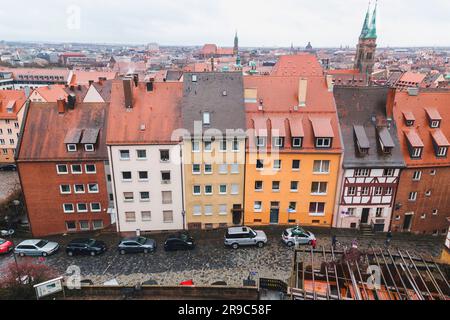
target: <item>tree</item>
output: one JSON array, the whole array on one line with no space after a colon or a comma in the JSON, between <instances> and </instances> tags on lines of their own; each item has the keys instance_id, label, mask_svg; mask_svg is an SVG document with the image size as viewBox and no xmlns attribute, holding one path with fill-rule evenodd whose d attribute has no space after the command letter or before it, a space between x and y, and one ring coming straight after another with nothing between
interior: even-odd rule
<instances>
[{"instance_id":1,"label":"tree","mask_svg":"<svg viewBox=\"0 0 450 320\"><path fill-rule=\"evenodd\" d=\"M0 285L0 299L19 300L25 300L36 299L36 294L33 285L49 280L58 276L58 274L56 270L41 262L37 262L31 258L25 258L24 260L18 263L18 267L13 261L6 265L1 272Z\"/></svg>"}]
</instances>

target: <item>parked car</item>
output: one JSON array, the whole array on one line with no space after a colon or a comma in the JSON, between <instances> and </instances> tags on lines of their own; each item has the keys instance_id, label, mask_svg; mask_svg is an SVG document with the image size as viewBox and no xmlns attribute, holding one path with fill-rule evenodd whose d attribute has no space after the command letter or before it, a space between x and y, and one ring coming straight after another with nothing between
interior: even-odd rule
<instances>
[{"instance_id":1,"label":"parked car","mask_svg":"<svg viewBox=\"0 0 450 320\"><path fill-rule=\"evenodd\" d=\"M101 254L107 250L106 244L104 242L93 239L74 239L67 245L66 250L67 255L71 256L76 255L88 255L95 256Z\"/></svg>"},{"instance_id":2,"label":"parked car","mask_svg":"<svg viewBox=\"0 0 450 320\"><path fill-rule=\"evenodd\" d=\"M50 255L56 252L59 248L59 244L55 242L51 242L47 240L39 239L34 239L30 240L26 240L17 245L13 252L20 255L21 257L26 256L41 256L45 257Z\"/></svg>"},{"instance_id":3,"label":"parked car","mask_svg":"<svg viewBox=\"0 0 450 320\"><path fill-rule=\"evenodd\" d=\"M0 254L4 254L9 253L14 249L13 243L11 241L3 239L0 239Z\"/></svg>"},{"instance_id":4,"label":"parked car","mask_svg":"<svg viewBox=\"0 0 450 320\"><path fill-rule=\"evenodd\" d=\"M16 165L12 164L3 164L5 165L0 165L0 171L16 171L17 169Z\"/></svg>"},{"instance_id":5,"label":"parked car","mask_svg":"<svg viewBox=\"0 0 450 320\"><path fill-rule=\"evenodd\" d=\"M228 228L226 233L224 242L225 246L231 247L236 250L240 246L248 246L255 245L261 248L267 243L267 237L264 231L255 231L248 227L245 226L241 227L232 227Z\"/></svg>"},{"instance_id":6,"label":"parked car","mask_svg":"<svg viewBox=\"0 0 450 320\"><path fill-rule=\"evenodd\" d=\"M123 254L130 253L143 253L148 254L146 253L152 252L156 250L156 244L155 240L146 238L141 236L139 237L125 238L121 240L121 241L118 246L119 253L123 255Z\"/></svg>"},{"instance_id":7,"label":"parked car","mask_svg":"<svg viewBox=\"0 0 450 320\"><path fill-rule=\"evenodd\" d=\"M311 245L316 239L313 233L309 232L298 226L297 227L286 229L282 234L282 242L291 247L295 245L295 244L304 245Z\"/></svg>"},{"instance_id":8,"label":"parked car","mask_svg":"<svg viewBox=\"0 0 450 320\"><path fill-rule=\"evenodd\" d=\"M195 248L195 243L193 238L186 232L179 232L181 233L170 235L168 236L164 244L164 249L167 251L186 250L190 250Z\"/></svg>"}]
</instances>

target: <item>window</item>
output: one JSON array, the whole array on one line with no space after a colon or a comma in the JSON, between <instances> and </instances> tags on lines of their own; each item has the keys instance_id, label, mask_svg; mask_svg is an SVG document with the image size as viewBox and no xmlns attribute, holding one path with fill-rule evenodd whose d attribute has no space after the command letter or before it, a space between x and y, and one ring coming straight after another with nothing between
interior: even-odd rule
<instances>
[{"instance_id":1,"label":"window","mask_svg":"<svg viewBox=\"0 0 450 320\"><path fill-rule=\"evenodd\" d=\"M292 170L295 171L299 171L300 169L300 160L293 160L292 163Z\"/></svg>"},{"instance_id":2,"label":"window","mask_svg":"<svg viewBox=\"0 0 450 320\"><path fill-rule=\"evenodd\" d=\"M192 151L195 152L199 152L200 150L200 145L199 141L192 141Z\"/></svg>"},{"instance_id":3,"label":"window","mask_svg":"<svg viewBox=\"0 0 450 320\"><path fill-rule=\"evenodd\" d=\"M318 194L323 195L327 193L327 182L312 182L311 189L311 194Z\"/></svg>"},{"instance_id":4,"label":"window","mask_svg":"<svg viewBox=\"0 0 450 320\"><path fill-rule=\"evenodd\" d=\"M129 160L130 158L130 151L128 150L122 150L118 151L120 152L120 159L123 160Z\"/></svg>"},{"instance_id":5,"label":"window","mask_svg":"<svg viewBox=\"0 0 450 320\"><path fill-rule=\"evenodd\" d=\"M141 211L141 221L146 222L151 221L151 211Z\"/></svg>"},{"instance_id":6,"label":"window","mask_svg":"<svg viewBox=\"0 0 450 320\"><path fill-rule=\"evenodd\" d=\"M88 212L88 207L86 203L78 203L77 206L77 212L82 213Z\"/></svg>"},{"instance_id":7,"label":"window","mask_svg":"<svg viewBox=\"0 0 450 320\"><path fill-rule=\"evenodd\" d=\"M83 193L85 193L85 188L83 184L75 184L74 187L74 192L78 194Z\"/></svg>"},{"instance_id":8,"label":"window","mask_svg":"<svg viewBox=\"0 0 450 320\"><path fill-rule=\"evenodd\" d=\"M191 80L192 78L192 82L197 82L197 75L193 74Z\"/></svg>"},{"instance_id":9,"label":"window","mask_svg":"<svg viewBox=\"0 0 450 320\"><path fill-rule=\"evenodd\" d=\"M56 167L57 169L57 173L60 174L68 174L68 169L67 165L58 164Z\"/></svg>"},{"instance_id":10,"label":"window","mask_svg":"<svg viewBox=\"0 0 450 320\"><path fill-rule=\"evenodd\" d=\"M239 142L237 138L234 138L233 143L232 151L233 150L235 152L239 151Z\"/></svg>"},{"instance_id":11,"label":"window","mask_svg":"<svg viewBox=\"0 0 450 320\"><path fill-rule=\"evenodd\" d=\"M85 172L88 174L95 174L96 172L96 168L95 164L86 164L85 167Z\"/></svg>"},{"instance_id":12,"label":"window","mask_svg":"<svg viewBox=\"0 0 450 320\"><path fill-rule=\"evenodd\" d=\"M273 145L278 148L284 148L284 138L282 137L274 137L273 140Z\"/></svg>"},{"instance_id":13,"label":"window","mask_svg":"<svg viewBox=\"0 0 450 320\"><path fill-rule=\"evenodd\" d=\"M274 160L273 167L274 170L280 170L281 168L281 160Z\"/></svg>"},{"instance_id":14,"label":"window","mask_svg":"<svg viewBox=\"0 0 450 320\"><path fill-rule=\"evenodd\" d=\"M432 193L432 190L427 190L425 194L427 197L430 197Z\"/></svg>"},{"instance_id":15,"label":"window","mask_svg":"<svg viewBox=\"0 0 450 320\"><path fill-rule=\"evenodd\" d=\"M169 210L165 210L167 211L163 211L163 222L166 223L172 223L173 221L173 211Z\"/></svg>"},{"instance_id":16,"label":"window","mask_svg":"<svg viewBox=\"0 0 450 320\"><path fill-rule=\"evenodd\" d=\"M126 172L122 172L122 180L125 181L131 181L132 179L132 173L129 171L124 171Z\"/></svg>"},{"instance_id":17,"label":"window","mask_svg":"<svg viewBox=\"0 0 450 320\"><path fill-rule=\"evenodd\" d=\"M415 181L419 181L421 180L422 172L420 171L414 171L412 180Z\"/></svg>"},{"instance_id":18,"label":"window","mask_svg":"<svg viewBox=\"0 0 450 320\"><path fill-rule=\"evenodd\" d=\"M192 173L195 174L200 174L201 172L201 165L199 164L193 164L192 167Z\"/></svg>"},{"instance_id":19,"label":"window","mask_svg":"<svg viewBox=\"0 0 450 320\"><path fill-rule=\"evenodd\" d=\"M95 149L93 144L86 144L84 145L85 151L89 152L93 152Z\"/></svg>"},{"instance_id":20,"label":"window","mask_svg":"<svg viewBox=\"0 0 450 320\"><path fill-rule=\"evenodd\" d=\"M309 212L311 214L324 214L325 212L325 203L321 202L312 202L310 203Z\"/></svg>"},{"instance_id":21,"label":"window","mask_svg":"<svg viewBox=\"0 0 450 320\"><path fill-rule=\"evenodd\" d=\"M9 129L8 127L7 132L10 136L12 133L12 129Z\"/></svg>"},{"instance_id":22,"label":"window","mask_svg":"<svg viewBox=\"0 0 450 320\"><path fill-rule=\"evenodd\" d=\"M433 120L432 122L431 120L430 127L433 128L439 128L440 126L440 121L438 120Z\"/></svg>"},{"instance_id":23,"label":"window","mask_svg":"<svg viewBox=\"0 0 450 320\"><path fill-rule=\"evenodd\" d=\"M2 149L2 151L3 155L7 155L8 153L8 149Z\"/></svg>"},{"instance_id":24,"label":"window","mask_svg":"<svg viewBox=\"0 0 450 320\"><path fill-rule=\"evenodd\" d=\"M162 191L162 203L165 204L172 204L172 191Z\"/></svg>"},{"instance_id":25,"label":"window","mask_svg":"<svg viewBox=\"0 0 450 320\"><path fill-rule=\"evenodd\" d=\"M279 192L280 190L280 182L278 181L273 181L272 184L272 191L275 192Z\"/></svg>"},{"instance_id":26,"label":"window","mask_svg":"<svg viewBox=\"0 0 450 320\"><path fill-rule=\"evenodd\" d=\"M124 201L126 202L130 202L134 201L134 196L133 192L125 192L123 193L124 197Z\"/></svg>"},{"instance_id":27,"label":"window","mask_svg":"<svg viewBox=\"0 0 450 320\"><path fill-rule=\"evenodd\" d=\"M11 139L9 140L11 145L14 145L15 142L14 139Z\"/></svg>"},{"instance_id":28,"label":"window","mask_svg":"<svg viewBox=\"0 0 450 320\"><path fill-rule=\"evenodd\" d=\"M210 113L208 112L203 112L203 118L202 116L203 121L203 125L210 125Z\"/></svg>"},{"instance_id":29,"label":"window","mask_svg":"<svg viewBox=\"0 0 450 320\"><path fill-rule=\"evenodd\" d=\"M205 164L204 167L204 173L207 174L211 174L213 173L212 166L211 164Z\"/></svg>"},{"instance_id":30,"label":"window","mask_svg":"<svg viewBox=\"0 0 450 320\"><path fill-rule=\"evenodd\" d=\"M200 185L194 185L193 188L193 194L196 195L200 195L201 193L201 189Z\"/></svg>"},{"instance_id":31,"label":"window","mask_svg":"<svg viewBox=\"0 0 450 320\"><path fill-rule=\"evenodd\" d=\"M205 185L204 187L204 191L206 195L212 195L213 191L213 189L212 185Z\"/></svg>"},{"instance_id":32,"label":"window","mask_svg":"<svg viewBox=\"0 0 450 320\"><path fill-rule=\"evenodd\" d=\"M162 183L165 184L169 184L171 180L171 175L170 171L162 171L161 173Z\"/></svg>"},{"instance_id":33,"label":"window","mask_svg":"<svg viewBox=\"0 0 450 320\"><path fill-rule=\"evenodd\" d=\"M379 218L383 217L384 209L385 208L377 208L376 211L376 217Z\"/></svg>"},{"instance_id":34,"label":"window","mask_svg":"<svg viewBox=\"0 0 450 320\"><path fill-rule=\"evenodd\" d=\"M160 160L163 162L168 162L170 159L170 154L169 150L160 150Z\"/></svg>"},{"instance_id":35,"label":"window","mask_svg":"<svg viewBox=\"0 0 450 320\"><path fill-rule=\"evenodd\" d=\"M228 140L224 139L220 141L220 145L219 150L223 152L225 152L227 149L227 141Z\"/></svg>"},{"instance_id":36,"label":"window","mask_svg":"<svg viewBox=\"0 0 450 320\"><path fill-rule=\"evenodd\" d=\"M362 192L361 192L363 196L368 196L370 193L370 188L368 187L362 187Z\"/></svg>"},{"instance_id":37,"label":"window","mask_svg":"<svg viewBox=\"0 0 450 320\"><path fill-rule=\"evenodd\" d=\"M265 147L266 143L265 137L256 137L256 146L259 147Z\"/></svg>"},{"instance_id":38,"label":"window","mask_svg":"<svg viewBox=\"0 0 450 320\"><path fill-rule=\"evenodd\" d=\"M219 215L226 215L227 213L227 205L225 204L220 204L219 207Z\"/></svg>"},{"instance_id":39,"label":"window","mask_svg":"<svg viewBox=\"0 0 450 320\"><path fill-rule=\"evenodd\" d=\"M263 181L255 181L255 191L263 191Z\"/></svg>"},{"instance_id":40,"label":"window","mask_svg":"<svg viewBox=\"0 0 450 320\"><path fill-rule=\"evenodd\" d=\"M91 212L101 212L101 204L97 202L96 203L92 203L90 204L90 208Z\"/></svg>"},{"instance_id":41,"label":"window","mask_svg":"<svg viewBox=\"0 0 450 320\"><path fill-rule=\"evenodd\" d=\"M356 196L356 189L357 191L356 187L348 187L347 194L349 196Z\"/></svg>"},{"instance_id":42,"label":"window","mask_svg":"<svg viewBox=\"0 0 450 320\"><path fill-rule=\"evenodd\" d=\"M297 137L296 138L292 138L292 147L295 148L301 148L302 146L302 140L304 139Z\"/></svg>"},{"instance_id":43,"label":"window","mask_svg":"<svg viewBox=\"0 0 450 320\"><path fill-rule=\"evenodd\" d=\"M254 201L254 211L257 212L262 212L262 201Z\"/></svg>"},{"instance_id":44,"label":"window","mask_svg":"<svg viewBox=\"0 0 450 320\"><path fill-rule=\"evenodd\" d=\"M147 181L149 180L148 173L147 171L139 171L138 174L139 181Z\"/></svg>"},{"instance_id":45,"label":"window","mask_svg":"<svg viewBox=\"0 0 450 320\"><path fill-rule=\"evenodd\" d=\"M375 190L375 196L379 196L383 195L383 187L376 187Z\"/></svg>"},{"instance_id":46,"label":"window","mask_svg":"<svg viewBox=\"0 0 450 320\"><path fill-rule=\"evenodd\" d=\"M357 169L355 170L354 171L354 176L357 177L368 177L370 174L370 169Z\"/></svg>"},{"instance_id":47,"label":"window","mask_svg":"<svg viewBox=\"0 0 450 320\"><path fill-rule=\"evenodd\" d=\"M145 191L139 193L140 195L140 201L145 202L151 201L150 200L150 196L149 192Z\"/></svg>"},{"instance_id":48,"label":"window","mask_svg":"<svg viewBox=\"0 0 450 320\"><path fill-rule=\"evenodd\" d=\"M437 171L435 170L431 170L430 173L430 175L435 176Z\"/></svg>"},{"instance_id":49,"label":"window","mask_svg":"<svg viewBox=\"0 0 450 320\"><path fill-rule=\"evenodd\" d=\"M384 169L383 174L383 176L394 176L395 170L393 169Z\"/></svg>"},{"instance_id":50,"label":"window","mask_svg":"<svg viewBox=\"0 0 450 320\"><path fill-rule=\"evenodd\" d=\"M317 138L316 141L316 148L329 148L331 147L331 143L332 139L330 138Z\"/></svg>"},{"instance_id":51,"label":"window","mask_svg":"<svg viewBox=\"0 0 450 320\"><path fill-rule=\"evenodd\" d=\"M237 184L231 184L231 193L232 195L236 195L239 194L239 185Z\"/></svg>"},{"instance_id":52,"label":"window","mask_svg":"<svg viewBox=\"0 0 450 320\"><path fill-rule=\"evenodd\" d=\"M295 202L291 202L289 203L289 207L288 209L289 213L293 213L296 212L297 203Z\"/></svg>"},{"instance_id":53,"label":"window","mask_svg":"<svg viewBox=\"0 0 450 320\"><path fill-rule=\"evenodd\" d=\"M136 222L136 217L135 212L125 212L125 221L128 222Z\"/></svg>"},{"instance_id":54,"label":"window","mask_svg":"<svg viewBox=\"0 0 450 320\"><path fill-rule=\"evenodd\" d=\"M410 158L419 158L421 157L422 149L423 148L412 148L410 156L412 157Z\"/></svg>"},{"instance_id":55,"label":"window","mask_svg":"<svg viewBox=\"0 0 450 320\"><path fill-rule=\"evenodd\" d=\"M67 144L67 150L70 152L76 152L77 150L77 145L75 144Z\"/></svg>"},{"instance_id":56,"label":"window","mask_svg":"<svg viewBox=\"0 0 450 320\"><path fill-rule=\"evenodd\" d=\"M446 157L447 155L448 147L439 147L437 150L436 156L439 157Z\"/></svg>"},{"instance_id":57,"label":"window","mask_svg":"<svg viewBox=\"0 0 450 320\"><path fill-rule=\"evenodd\" d=\"M71 170L72 174L82 174L82 166L78 164L74 165L71 165Z\"/></svg>"},{"instance_id":58,"label":"window","mask_svg":"<svg viewBox=\"0 0 450 320\"><path fill-rule=\"evenodd\" d=\"M416 201L417 197L417 192L410 192L409 195L408 200L411 201Z\"/></svg>"},{"instance_id":59,"label":"window","mask_svg":"<svg viewBox=\"0 0 450 320\"><path fill-rule=\"evenodd\" d=\"M438 214L438 210L436 209L435 208L432 212L433 215L437 215Z\"/></svg>"},{"instance_id":60,"label":"window","mask_svg":"<svg viewBox=\"0 0 450 320\"><path fill-rule=\"evenodd\" d=\"M101 220L94 220L92 224L93 224L93 229L95 230L104 228L103 227L103 221Z\"/></svg>"},{"instance_id":61,"label":"window","mask_svg":"<svg viewBox=\"0 0 450 320\"><path fill-rule=\"evenodd\" d=\"M239 172L239 164L234 163L232 164L231 165L231 173L234 174L238 174Z\"/></svg>"},{"instance_id":62,"label":"window","mask_svg":"<svg viewBox=\"0 0 450 320\"><path fill-rule=\"evenodd\" d=\"M264 166L264 164L263 160L259 159L256 161L256 169L259 170L263 170Z\"/></svg>"},{"instance_id":63,"label":"window","mask_svg":"<svg viewBox=\"0 0 450 320\"><path fill-rule=\"evenodd\" d=\"M219 193L222 194L227 194L227 185L225 184L221 184L219 187Z\"/></svg>"},{"instance_id":64,"label":"window","mask_svg":"<svg viewBox=\"0 0 450 320\"><path fill-rule=\"evenodd\" d=\"M5 144L5 140L4 139L0 139L0 144L3 145Z\"/></svg>"},{"instance_id":65,"label":"window","mask_svg":"<svg viewBox=\"0 0 450 320\"><path fill-rule=\"evenodd\" d=\"M73 221L66 221L66 229L69 231L73 231L77 230L76 223Z\"/></svg>"},{"instance_id":66,"label":"window","mask_svg":"<svg viewBox=\"0 0 450 320\"><path fill-rule=\"evenodd\" d=\"M227 174L228 172L228 165L226 164L220 164L219 167L219 173L222 174Z\"/></svg>"},{"instance_id":67,"label":"window","mask_svg":"<svg viewBox=\"0 0 450 320\"><path fill-rule=\"evenodd\" d=\"M63 194L69 194L71 193L71 189L70 185L63 184L65 185L60 185L60 193Z\"/></svg>"},{"instance_id":68,"label":"window","mask_svg":"<svg viewBox=\"0 0 450 320\"><path fill-rule=\"evenodd\" d=\"M330 167L330 161L328 160L316 160L314 161L313 172L316 173L322 174L329 173Z\"/></svg>"},{"instance_id":69,"label":"window","mask_svg":"<svg viewBox=\"0 0 450 320\"><path fill-rule=\"evenodd\" d=\"M298 186L299 182L297 181L291 181L291 185L290 183L291 187L290 188L291 192L297 192L298 190Z\"/></svg>"},{"instance_id":70,"label":"window","mask_svg":"<svg viewBox=\"0 0 450 320\"><path fill-rule=\"evenodd\" d=\"M146 150L142 149L138 150L136 150L137 159L139 160L143 160L147 159L147 155Z\"/></svg>"},{"instance_id":71,"label":"window","mask_svg":"<svg viewBox=\"0 0 450 320\"><path fill-rule=\"evenodd\" d=\"M97 183L89 183L88 186L88 192L91 193L98 193L99 191L99 187Z\"/></svg>"},{"instance_id":72,"label":"window","mask_svg":"<svg viewBox=\"0 0 450 320\"><path fill-rule=\"evenodd\" d=\"M393 194L393 189L392 187L388 187L384 190L386 190L385 195L388 196L392 196Z\"/></svg>"},{"instance_id":73,"label":"window","mask_svg":"<svg viewBox=\"0 0 450 320\"><path fill-rule=\"evenodd\" d=\"M211 216L213 214L212 209L212 205L205 205L204 208L204 214L207 216Z\"/></svg>"},{"instance_id":74,"label":"window","mask_svg":"<svg viewBox=\"0 0 450 320\"><path fill-rule=\"evenodd\" d=\"M421 215L421 219L426 219L426 214L425 213Z\"/></svg>"},{"instance_id":75,"label":"window","mask_svg":"<svg viewBox=\"0 0 450 320\"><path fill-rule=\"evenodd\" d=\"M212 142L210 141L204 141L204 151L207 152L211 152L212 150Z\"/></svg>"},{"instance_id":76,"label":"window","mask_svg":"<svg viewBox=\"0 0 450 320\"><path fill-rule=\"evenodd\" d=\"M193 214L194 216L198 216L202 214L201 206L199 205L194 205L193 208Z\"/></svg>"},{"instance_id":77,"label":"window","mask_svg":"<svg viewBox=\"0 0 450 320\"><path fill-rule=\"evenodd\" d=\"M356 209L357 208L348 208L347 210L347 214L351 216L354 216Z\"/></svg>"},{"instance_id":78,"label":"window","mask_svg":"<svg viewBox=\"0 0 450 320\"><path fill-rule=\"evenodd\" d=\"M63 204L63 209L64 213L73 213L74 211L74 205L70 203L67 203Z\"/></svg>"}]
</instances>

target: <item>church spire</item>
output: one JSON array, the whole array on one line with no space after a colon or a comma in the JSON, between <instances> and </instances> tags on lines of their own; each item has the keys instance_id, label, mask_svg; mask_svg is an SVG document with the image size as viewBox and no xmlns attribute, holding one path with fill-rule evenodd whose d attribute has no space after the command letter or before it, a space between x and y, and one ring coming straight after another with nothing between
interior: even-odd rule
<instances>
[{"instance_id":1,"label":"church spire","mask_svg":"<svg viewBox=\"0 0 450 320\"><path fill-rule=\"evenodd\" d=\"M369 21L370 1L369 4L365 18L363 26L361 33L360 38L365 38L369 31Z\"/></svg>"},{"instance_id":2,"label":"church spire","mask_svg":"<svg viewBox=\"0 0 450 320\"><path fill-rule=\"evenodd\" d=\"M376 39L377 37L376 21L377 9L377 2L376 2L374 10L372 16L372 18L368 34L367 34L366 38Z\"/></svg>"},{"instance_id":3,"label":"church spire","mask_svg":"<svg viewBox=\"0 0 450 320\"><path fill-rule=\"evenodd\" d=\"M237 29L236 31L234 41L234 46L233 51L234 55L238 55L239 47L239 43Z\"/></svg>"}]
</instances>

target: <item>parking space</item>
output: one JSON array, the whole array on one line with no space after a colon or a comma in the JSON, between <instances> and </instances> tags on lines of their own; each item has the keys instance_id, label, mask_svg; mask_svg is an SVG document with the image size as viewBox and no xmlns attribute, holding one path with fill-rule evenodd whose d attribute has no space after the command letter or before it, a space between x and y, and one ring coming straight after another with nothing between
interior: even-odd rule
<instances>
[{"instance_id":1,"label":"parking space","mask_svg":"<svg viewBox=\"0 0 450 320\"><path fill-rule=\"evenodd\" d=\"M229 285L241 285L250 272L255 272L255 278L263 277L280 279L285 281L289 278L292 266L293 250L281 243L280 236L283 228L279 227L265 228L269 242L264 248L249 247L236 250L225 248L223 244L224 230L192 233L198 246L191 251L165 252L162 246L166 235L160 234L149 236L157 241L158 248L155 253L146 254L134 254L120 255L116 248L120 238L117 234L104 234L95 238L105 241L108 247L108 251L98 257L82 256L68 257L64 250L65 246L74 236L48 238L60 242L61 248L58 253L45 259L31 258L38 262L47 264L55 268L62 273L72 264L80 267L83 278L89 279L98 285L115 278L119 284L134 285L143 281L153 280L162 285L176 285L184 280L193 279L196 285L206 285L218 281L224 281ZM442 247L442 242L441 238L405 237L396 239L395 234L392 246L413 251L418 251L438 256ZM317 237L317 246L330 245L330 229L325 229L313 230ZM370 245L382 246L384 242L384 236L357 240L362 250ZM350 244L351 240L359 235L354 233L339 231L339 239L342 244ZM12 261L12 255L0 257L0 265L5 266L8 261Z\"/></svg>"}]
</instances>

